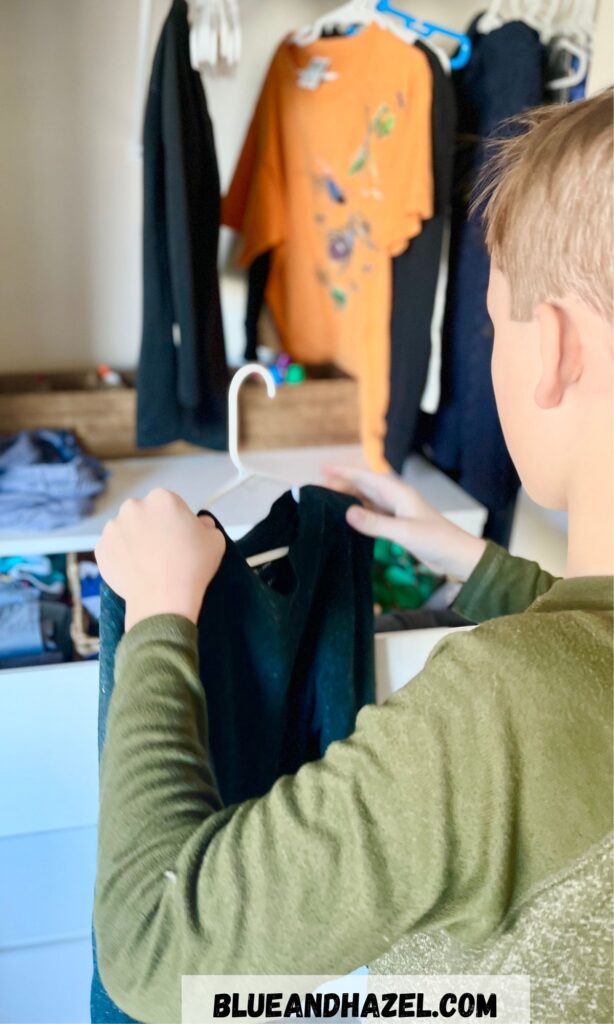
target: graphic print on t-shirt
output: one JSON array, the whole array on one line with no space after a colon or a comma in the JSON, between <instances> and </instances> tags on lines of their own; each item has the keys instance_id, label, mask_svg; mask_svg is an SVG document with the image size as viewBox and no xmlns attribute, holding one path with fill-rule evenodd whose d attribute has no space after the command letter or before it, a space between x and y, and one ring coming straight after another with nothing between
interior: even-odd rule
<instances>
[{"instance_id":1,"label":"graphic print on t-shirt","mask_svg":"<svg viewBox=\"0 0 614 1024\"><path fill-rule=\"evenodd\" d=\"M360 292L362 275L370 273L374 270L373 253L381 248L374 242L371 215L364 213L365 199L383 202L384 196L378 164L378 142L393 133L397 117L388 103L381 103L373 114L369 107L365 108L365 127L363 139L343 172L333 171L323 158L318 159L319 173L312 173L314 222L320 230L322 246L322 257L316 268L316 279L325 288L335 310L345 310L355 294ZM405 105L402 95L397 89L396 103L402 110ZM338 224L338 209L341 205L345 216L344 223Z\"/></svg>"}]
</instances>

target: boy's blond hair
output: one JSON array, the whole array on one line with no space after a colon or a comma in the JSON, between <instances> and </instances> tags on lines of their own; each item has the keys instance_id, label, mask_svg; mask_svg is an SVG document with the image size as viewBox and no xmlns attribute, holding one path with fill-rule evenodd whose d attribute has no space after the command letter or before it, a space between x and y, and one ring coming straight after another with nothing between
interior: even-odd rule
<instances>
[{"instance_id":1,"label":"boy's blond hair","mask_svg":"<svg viewBox=\"0 0 614 1024\"><path fill-rule=\"evenodd\" d=\"M613 130L614 92L610 88L592 98L570 104L533 109L510 122L511 136L493 143L494 154L488 165L474 209L485 203L484 215L487 246L495 264L504 272L510 284L513 319L530 321L539 302L559 300L574 295L607 320L613 317L614 262Z\"/></svg>"}]
</instances>

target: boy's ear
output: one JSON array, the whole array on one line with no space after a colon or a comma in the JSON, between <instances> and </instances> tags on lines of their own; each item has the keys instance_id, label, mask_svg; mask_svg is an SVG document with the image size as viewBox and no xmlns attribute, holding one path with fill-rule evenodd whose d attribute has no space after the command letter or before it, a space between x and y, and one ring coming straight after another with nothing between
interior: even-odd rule
<instances>
[{"instance_id":1,"label":"boy's ear","mask_svg":"<svg viewBox=\"0 0 614 1024\"><path fill-rule=\"evenodd\" d=\"M541 376L535 391L535 400L538 406L545 410L558 407L564 397L566 390L580 378L583 368L581 339L575 323L564 308L548 303L542 303L534 310L539 329L541 361Z\"/></svg>"}]
</instances>

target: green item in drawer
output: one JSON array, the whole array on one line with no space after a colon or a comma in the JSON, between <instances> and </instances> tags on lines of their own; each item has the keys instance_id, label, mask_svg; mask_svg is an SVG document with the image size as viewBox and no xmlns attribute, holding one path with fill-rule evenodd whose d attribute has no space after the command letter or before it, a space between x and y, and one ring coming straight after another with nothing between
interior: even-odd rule
<instances>
[{"instance_id":1,"label":"green item in drawer","mask_svg":"<svg viewBox=\"0 0 614 1024\"><path fill-rule=\"evenodd\" d=\"M422 565L402 546L383 539L376 539L374 549L374 556L372 576L374 601L385 612L395 609L416 609L421 607L444 581L444 577L436 575Z\"/></svg>"}]
</instances>

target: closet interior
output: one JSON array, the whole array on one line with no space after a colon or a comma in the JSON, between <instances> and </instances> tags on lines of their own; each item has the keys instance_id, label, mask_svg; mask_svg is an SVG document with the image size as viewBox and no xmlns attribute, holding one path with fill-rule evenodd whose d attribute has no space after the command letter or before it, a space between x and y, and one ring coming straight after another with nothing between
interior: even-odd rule
<instances>
[{"instance_id":1,"label":"closet interior","mask_svg":"<svg viewBox=\"0 0 614 1024\"><path fill-rule=\"evenodd\" d=\"M128 497L143 497L157 485L178 492L195 512L208 507L236 542L265 519L282 495L323 483L324 464L341 464L400 474L454 523L529 557L543 540L557 572L566 529L562 517L539 515L523 493L499 424L491 378L492 328L486 306L489 265L481 224L470 208L491 139L507 119L530 107L574 102L607 84L611 75L610 4L593 0L461 0L350 0L331 10L330 0L61 0L0 2L0 76L8 114L3 130L8 174L0 225L6 248L0 284L4 310L0 356L0 779L0 853L0 893L0 1023L88 1020L97 799L97 727L101 580L93 553L105 525ZM420 670L436 642L451 629L471 626L449 614L457 582L434 575L405 551L376 543L374 567L376 699L383 700ZM253 567L288 557L286 535L252 558Z\"/></svg>"}]
</instances>

